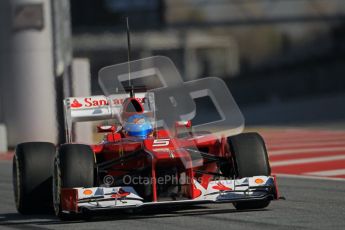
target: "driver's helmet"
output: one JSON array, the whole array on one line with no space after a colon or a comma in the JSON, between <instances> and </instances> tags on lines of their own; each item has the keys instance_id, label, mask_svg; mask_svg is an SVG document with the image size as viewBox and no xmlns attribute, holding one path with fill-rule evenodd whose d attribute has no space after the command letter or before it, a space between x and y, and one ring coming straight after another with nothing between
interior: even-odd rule
<instances>
[{"instance_id":1,"label":"driver's helmet","mask_svg":"<svg viewBox=\"0 0 345 230\"><path fill-rule=\"evenodd\" d=\"M150 121L145 115L141 114L136 114L129 117L128 118L124 123L124 129L130 137L131 136L142 138L146 138L151 132L152 134L153 129L152 125Z\"/></svg>"}]
</instances>

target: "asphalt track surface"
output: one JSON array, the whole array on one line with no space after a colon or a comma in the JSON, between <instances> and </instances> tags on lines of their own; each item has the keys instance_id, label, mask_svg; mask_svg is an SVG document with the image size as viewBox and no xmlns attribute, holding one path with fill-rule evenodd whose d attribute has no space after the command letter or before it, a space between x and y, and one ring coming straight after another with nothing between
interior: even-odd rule
<instances>
[{"instance_id":1,"label":"asphalt track surface","mask_svg":"<svg viewBox=\"0 0 345 230\"><path fill-rule=\"evenodd\" d=\"M239 212L234 209L231 204L202 205L186 208L178 208L147 210L136 214L116 213L104 216L96 217L89 221L63 222L51 215L44 215L22 216L16 212L13 198L11 172L11 161L0 161L0 229L120 229L208 229L266 229L344 229L345 223L345 182L326 179L316 179L294 178L278 177L279 181L279 187L281 195L285 196L286 200L280 200L272 202L268 208L263 210L256 210Z\"/></svg>"}]
</instances>

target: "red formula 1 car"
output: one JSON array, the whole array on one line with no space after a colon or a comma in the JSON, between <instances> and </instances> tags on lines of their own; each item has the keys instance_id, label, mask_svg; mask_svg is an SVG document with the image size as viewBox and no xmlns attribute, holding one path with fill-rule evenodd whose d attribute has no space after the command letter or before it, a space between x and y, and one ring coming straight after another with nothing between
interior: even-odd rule
<instances>
[{"instance_id":1,"label":"red formula 1 car","mask_svg":"<svg viewBox=\"0 0 345 230\"><path fill-rule=\"evenodd\" d=\"M34 213L54 208L56 214L62 219L68 219L86 213L102 210L133 209L162 205L184 205L227 202L232 203L236 209L259 209L267 207L271 201L278 198L275 177L271 176L269 161L263 139L256 133L242 133L244 120L237 106L224 82L217 78L205 78L196 81L184 82L171 61L165 57L153 57L106 67L99 72L99 81L105 95L88 97L68 98L64 100L67 143L57 147L50 143L40 142L21 143L17 146L13 162L13 176L16 206L20 213ZM100 143L93 145L73 143L73 123L84 121L104 121L96 129L105 136Z\"/></svg>"}]
</instances>

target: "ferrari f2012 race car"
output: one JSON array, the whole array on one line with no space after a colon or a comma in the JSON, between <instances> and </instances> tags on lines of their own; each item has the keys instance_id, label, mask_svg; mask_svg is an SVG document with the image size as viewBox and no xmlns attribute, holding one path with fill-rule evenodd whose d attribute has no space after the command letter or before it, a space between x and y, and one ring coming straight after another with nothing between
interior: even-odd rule
<instances>
[{"instance_id":1,"label":"ferrari f2012 race car","mask_svg":"<svg viewBox=\"0 0 345 230\"><path fill-rule=\"evenodd\" d=\"M99 71L99 82L104 94L100 96L74 97L64 99L66 143L58 146L45 142L36 142L22 143L17 146L13 162L13 180L16 206L18 211L23 214L38 213L44 211L54 210L57 216L64 220L103 210L143 209L148 207L165 205L169 206L227 202L233 204L237 210L266 208L271 201L278 198L276 179L271 174L268 156L263 139L258 133L243 133L244 119L225 83L220 78L203 78L199 80L184 82L171 60L165 57L157 56L106 67ZM75 122L100 121L97 132L105 135L98 144L74 143L73 128Z\"/></svg>"}]
</instances>

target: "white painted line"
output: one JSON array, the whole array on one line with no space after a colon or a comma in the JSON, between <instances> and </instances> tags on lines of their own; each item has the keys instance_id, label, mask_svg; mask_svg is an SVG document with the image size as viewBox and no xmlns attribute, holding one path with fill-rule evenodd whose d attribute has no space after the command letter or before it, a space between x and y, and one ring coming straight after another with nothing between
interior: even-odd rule
<instances>
[{"instance_id":1,"label":"white painted line","mask_svg":"<svg viewBox=\"0 0 345 230\"><path fill-rule=\"evenodd\" d=\"M320 146L320 147L327 146L327 147L335 145L339 147L340 146L341 146L345 147L345 141L331 141L327 142L323 142L325 143L319 142L311 142L295 143L291 143L271 144L267 144L267 147L272 148L280 148L282 149L288 147L286 148L310 147L315 147L313 148Z\"/></svg>"},{"instance_id":2,"label":"white painted line","mask_svg":"<svg viewBox=\"0 0 345 230\"><path fill-rule=\"evenodd\" d=\"M345 147L327 147L323 148L319 147L321 148L307 148L299 149L281 150L275 150L269 151L269 154L272 155L281 155L288 154L301 153L305 153L309 152L313 153L320 152L326 152L328 153L333 152L344 151L345 154Z\"/></svg>"},{"instance_id":3,"label":"white painted line","mask_svg":"<svg viewBox=\"0 0 345 230\"><path fill-rule=\"evenodd\" d=\"M284 144L288 143L291 144L298 143L302 143L317 142L326 143L330 141L343 141L341 142L345 143L345 137L335 137L329 136L331 137L315 138L309 138L299 137L287 139L288 138L278 138L276 139L264 137L265 142L269 144Z\"/></svg>"},{"instance_id":4,"label":"white painted line","mask_svg":"<svg viewBox=\"0 0 345 230\"><path fill-rule=\"evenodd\" d=\"M345 155L339 155L341 156L336 156L320 157L306 158L291 160L287 160L272 162L269 164L273 167L276 166L283 166L292 165L309 163L322 162L332 161L337 160L341 160L345 159Z\"/></svg>"},{"instance_id":5,"label":"white painted line","mask_svg":"<svg viewBox=\"0 0 345 230\"><path fill-rule=\"evenodd\" d=\"M333 170L321 171L305 173L306 175L315 176L334 176L345 175L345 169L336 169L338 170Z\"/></svg>"},{"instance_id":6,"label":"white painted line","mask_svg":"<svg viewBox=\"0 0 345 230\"><path fill-rule=\"evenodd\" d=\"M327 177L311 176L302 175L286 174L273 174L278 176L278 186L279 184L279 177L291 178L304 179L322 180L335 181L344 181L345 183L345 178L335 178Z\"/></svg>"},{"instance_id":7,"label":"white painted line","mask_svg":"<svg viewBox=\"0 0 345 230\"><path fill-rule=\"evenodd\" d=\"M288 131L284 129L272 132L274 131L259 131L260 134L263 135L276 137L274 136L294 136L307 135L311 136L330 135L345 135L345 132L343 131L335 131L337 130L331 131L310 131L312 130L306 131L308 130L300 131Z\"/></svg>"}]
</instances>

